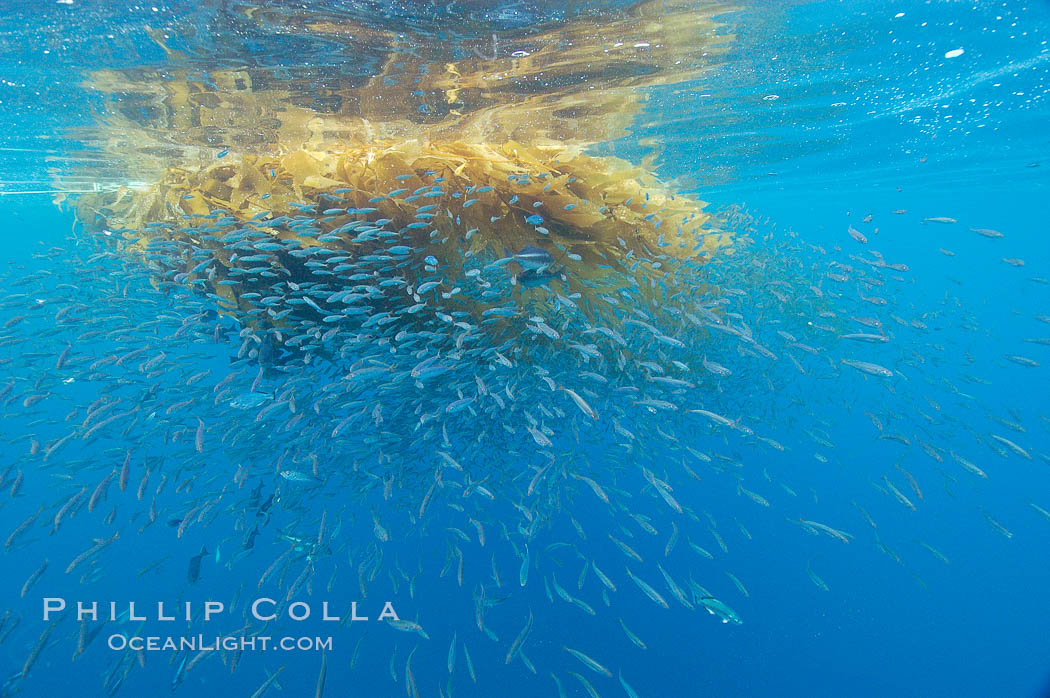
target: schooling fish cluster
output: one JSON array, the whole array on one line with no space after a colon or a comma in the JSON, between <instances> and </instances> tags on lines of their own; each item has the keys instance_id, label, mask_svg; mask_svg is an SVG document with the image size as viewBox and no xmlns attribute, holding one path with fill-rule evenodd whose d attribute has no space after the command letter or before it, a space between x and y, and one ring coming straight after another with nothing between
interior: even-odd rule
<instances>
[{"instance_id":1,"label":"schooling fish cluster","mask_svg":"<svg viewBox=\"0 0 1050 698\"><path fill-rule=\"evenodd\" d=\"M923 505L922 480L984 479L988 456L1032 459L1032 451L1013 437L980 433L967 445L950 438L949 415L973 411L975 398L937 375L937 363L964 363L962 349L933 340L938 324L970 322L950 298L934 309L916 310L901 289L909 268L872 251L828 254L733 208L722 213L718 227L753 243L711 258L677 257L641 238L620 239L597 273L565 251L535 246L471 253L472 233L458 216L482 185L454 198L433 173L412 174L426 183L386 197L418 197L411 221L395 228L379 206L336 205L347 192L331 191L325 204L303 202L296 218L247 222L220 209L118 235L73 238L4 275L0 394L5 414L30 430L4 434L8 449L0 483L26 517L8 532L2 545L11 570L29 567L20 595L81 584L91 596L128 573L118 556L141 556L140 579L173 582L189 597L205 583L234 591L225 616L243 618L242 636L272 635L279 620L259 622L248 611L252 598L274 598L278 618L294 601L395 598L401 619L384 621L411 651L389 656L390 676L410 695L454 695L464 681L491 695L508 680L548 673L561 695L569 678L594 697L604 681L635 697L641 673L626 665L614 674L596 650L566 647L560 661L536 667L529 647L563 643L563 619L650 652L669 641L629 627L639 612L703 611L726 624L741 624L750 591L730 567L754 535L816 535L824 546L854 545L863 536L907 569L905 542L885 538L859 494L844 509L834 484L848 446L834 442L839 423L865 411L873 428L871 445L896 463L870 475L868 498L889 498L903 516ZM128 624L59 614L46 625L8 610L0 624L0 643L26 643L26 661L3 685L7 693L29 685L39 657L96 652L107 664L101 690L111 696L158 661L132 649L108 655L94 640ZM240 667L242 650L184 653L172 662L172 689L191 679L202 661ZM421 601L430 594L462 620L450 627ZM257 696L278 682L269 656L249 660L269 668ZM351 254L313 242L332 235L361 251ZM812 455L786 450L801 434L813 444ZM808 562L805 571L822 590L829 587ZM73 552L50 564L59 540ZM991 513L981 511L996 530L1012 535ZM200 616L179 627L202 633ZM327 676L327 655L317 681L320 696ZM703 246L701 229L687 242Z\"/></svg>"}]
</instances>

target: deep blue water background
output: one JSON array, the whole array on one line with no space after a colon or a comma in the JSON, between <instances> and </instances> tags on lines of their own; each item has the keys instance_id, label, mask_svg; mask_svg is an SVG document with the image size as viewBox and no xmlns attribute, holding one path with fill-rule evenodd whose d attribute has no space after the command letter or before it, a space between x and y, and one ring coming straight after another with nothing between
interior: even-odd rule
<instances>
[{"instance_id":1,"label":"deep blue water background","mask_svg":"<svg viewBox=\"0 0 1050 698\"><path fill-rule=\"evenodd\" d=\"M1050 687L1050 523L1025 504L1026 498L1050 509L1050 462L999 457L981 446L986 481L959 472L950 497L926 456L912 447L901 465L920 477L926 497L914 513L871 488L902 451L875 441L863 410L877 408L886 394L874 381L844 374L841 381L813 387L815 409L825 411L837 446L826 466L809 457L815 446L793 429L795 405L772 403L776 438L790 449L777 459L792 470L802 504L773 496L769 511L736 496L733 482L712 474L693 495L726 528L735 518L755 536L751 542L731 530L728 555L689 568L711 570L705 583L741 614L743 626L723 625L707 614L663 611L640 596L608 612L593 598L600 624L578 625L570 607L550 605L535 582L490 616L503 642L497 647L473 631L473 606L451 575L438 579L446 550L402 550L403 559L421 559L427 581L412 600L390 595L431 633L412 661L423 695L437 695L452 627L467 642L480 677L511 677L509 683L479 691L466 681L459 655L454 694L489 696L552 695L548 672L556 669L573 696L584 694L564 670L579 670L560 647L580 647L622 673L643 696L1035 696ZM659 170L664 177L694 176L697 196L718 206L739 203L815 245L850 247L846 226L871 213L879 232L868 245L912 269L892 293L919 308L936 309L948 295L971 315L979 331L967 333L952 322L936 325L930 341L970 352L971 365L938 364L930 371L978 398L962 417L975 432L1008 434L986 415L1022 414L1028 432L1018 437L1032 452L1050 453L1049 348L1020 341L1050 334L1033 315L1050 312L1050 287L1030 279L1050 276L1047 211L1050 159L1046 89L1050 9L1045 3L1003 4L818 2L774 10L756 6L741 12L739 46L722 71L712 76L704 109L672 93L654 95L632 140L614 145L621 154L644 153L644 138L659 130L668 146ZM17 598L22 582L40 562L40 543L3 556L0 605L22 613L21 628L0 647L1 679L17 671L39 633L39 596L76 596L75 582L58 573L83 547L85 535L43 543L53 568L26 601ZM348 657L363 629L338 630L329 663L328 695L402 696L405 658L414 643L387 628L370 626L356 671L348 672ZM101 598L172 598L182 586L184 560L210 539L194 529L175 548L168 530L155 529L107 558L107 567L133 569L172 553L169 574L107 582ZM250 695L271 668L285 663L283 696L312 695L319 657L303 653L269 660L246 656L235 676L210 658L178 690L189 695ZM29 255L42 245L67 245L72 221L42 196L0 196L0 217L7 227L0 263L35 267ZM6 86L0 117L10 147L28 146L53 123L54 91L70 85L48 77L51 66L13 61L15 28L7 24L4 67L48 84L52 92ZM70 664L68 642L44 654L24 696L94 695L112 656L99 647ZM248 594L273 557L262 547L231 572L209 565L192 597L214 597L247 580ZM7 533L42 503L54 501L43 478L27 478L23 496L0 507L0 531ZM503 653L531 607L537 624L527 650L540 675L504 668ZM150 671L136 673L121 695L166 695L173 670L165 657L150 657ZM810 536L782 519L800 517L839 523L858 537L850 544ZM849 503L860 502L880 525L878 531L927 587L874 547L872 532ZM37 153L10 153L3 169L8 180L41 178ZM948 402L944 384L925 385L918 376L904 389L923 410L925 397ZM651 645L643 654L622 640L617 614ZM959 448L979 448L962 426L943 427ZM537 542L538 546L576 535L564 520ZM4 419L3 432L10 439L28 429L14 414ZM987 524L979 505L1015 533L1009 541ZM603 512L575 510L580 523L600 530ZM1015 352L1040 360L1043 366L1029 369L1002 359ZM666 539L663 533L638 551L659 560ZM618 684L589 675L603 696L623 694ZM726 581L724 569L742 579L751 593L746 600ZM387 663L396 640L400 684L391 682ZM969 232L970 227L994 227L1006 236L993 241ZM831 592L820 591L806 575L808 564L828 583ZM950 558L947 566L915 544L918 538ZM481 577L490 562L487 554L467 559ZM502 571L513 585L517 564L505 554ZM580 568L568 566L558 580L571 587ZM929 215L957 218L955 225L923 224ZM201 365L221 367L225 350L216 347L213 361ZM595 557L603 569L619 566L620 559ZM955 60L941 56L959 45L967 52ZM986 385L966 383L963 372L989 381ZM1002 257L1024 258L1022 269L1004 263ZM715 552L711 538L696 542Z\"/></svg>"}]
</instances>

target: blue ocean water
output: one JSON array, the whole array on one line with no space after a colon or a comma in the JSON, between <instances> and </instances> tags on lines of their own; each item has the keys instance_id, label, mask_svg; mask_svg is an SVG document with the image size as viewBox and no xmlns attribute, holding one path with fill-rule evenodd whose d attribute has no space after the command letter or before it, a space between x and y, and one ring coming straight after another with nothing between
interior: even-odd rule
<instances>
[{"instance_id":1,"label":"blue ocean water","mask_svg":"<svg viewBox=\"0 0 1050 698\"><path fill-rule=\"evenodd\" d=\"M275 366L247 354L257 327L188 278L204 255L173 271L118 242L56 194L148 190L174 154L136 142L172 104L144 88L195 70L223 94L222 70L262 74L292 95L281 107L339 115L363 84L339 85L319 67L378 74L390 40L404 62L434 41L463 42L460 66L493 35L524 52L577 21L596 29L624 14L635 27L660 16L660 6L465 3L423 8L368 2L298 8L277 3L266 13L248 3L178 3L130 8L74 1L73 5L8 5L3 11L2 87L4 264L0 349L3 414L0 695L254 695L275 671L281 674L264 695L465 696L616 695L665 696L1037 696L1048 690L1050 451L1047 247L1047 7L1043 4L808 2L714 7L725 49L698 73L632 89L646 95L624 130L589 146L588 153L642 163L680 196L699 198L739 242L704 265L663 261L673 274L643 276L610 314L564 303L587 286L543 286L499 338L436 319L416 345L395 351L394 330L415 333L407 315L391 331L350 329L336 352L305 363L293 349ZM327 651L122 651L107 647L124 635L198 635L332 637ZM148 607L147 620L81 624L73 615L42 617L45 597ZM211 152L179 155L202 169L251 151L241 113L219 124ZM264 624L249 617L252 599L309 602L311 619ZM156 602L195 604L191 622L156 620ZM507 263L481 271L507 299L517 299ZM325 600L339 616L355 601L366 620L343 625L318 620ZM337 21L355 22L361 55L322 29ZM399 630L377 619L386 600L422 630ZM427 346L448 371L414 385ZM185 223L223 235L246 225L219 218ZM714 596L743 622L725 623L702 607ZM583 329L603 322L624 337L623 346ZM228 612L204 623L205 601L222 601ZM872 362L889 376L857 371L842 360ZM479 353L456 356L461 329ZM690 388L655 387L659 375L689 382ZM262 395L250 410L229 404L245 394ZM348 378L366 367L389 369L378 377ZM173 130L150 136L182 147ZM435 292L438 310L461 306ZM127 173L129 150L146 163ZM589 84L583 71L561 86ZM560 336L539 334L537 316ZM600 346L600 359L572 346ZM194 581L190 560L205 548ZM98 541L112 541L73 566ZM570 277L584 271L559 257Z\"/></svg>"}]
</instances>

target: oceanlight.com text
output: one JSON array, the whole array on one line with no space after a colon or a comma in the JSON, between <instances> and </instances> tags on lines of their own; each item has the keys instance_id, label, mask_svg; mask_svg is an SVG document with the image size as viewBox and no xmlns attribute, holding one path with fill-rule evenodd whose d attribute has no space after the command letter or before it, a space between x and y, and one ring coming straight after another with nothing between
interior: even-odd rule
<instances>
[{"instance_id":1,"label":"oceanlight.com text","mask_svg":"<svg viewBox=\"0 0 1050 698\"><path fill-rule=\"evenodd\" d=\"M284 636L276 638L272 636L204 636L203 634L179 636L128 636L118 633L108 636L107 645L111 650L118 651L129 649L136 652L145 651L212 651L216 650L235 651L333 651L333 641L331 636Z\"/></svg>"}]
</instances>

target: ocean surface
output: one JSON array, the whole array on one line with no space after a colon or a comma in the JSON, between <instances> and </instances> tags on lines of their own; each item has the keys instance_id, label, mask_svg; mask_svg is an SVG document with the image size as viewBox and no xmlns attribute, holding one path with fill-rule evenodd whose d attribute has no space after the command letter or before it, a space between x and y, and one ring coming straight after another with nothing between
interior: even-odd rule
<instances>
[{"instance_id":1,"label":"ocean surface","mask_svg":"<svg viewBox=\"0 0 1050 698\"><path fill-rule=\"evenodd\" d=\"M1050 158L1050 6L1043 2L868 1L704 2L174 2L137 4L63 0L0 3L0 410L0 696L534 696L1023 697L1050 693Z\"/></svg>"}]
</instances>

